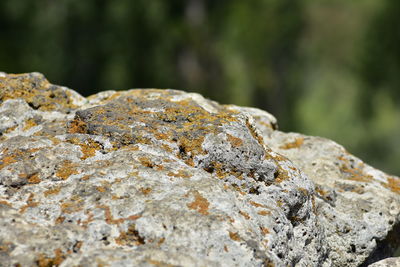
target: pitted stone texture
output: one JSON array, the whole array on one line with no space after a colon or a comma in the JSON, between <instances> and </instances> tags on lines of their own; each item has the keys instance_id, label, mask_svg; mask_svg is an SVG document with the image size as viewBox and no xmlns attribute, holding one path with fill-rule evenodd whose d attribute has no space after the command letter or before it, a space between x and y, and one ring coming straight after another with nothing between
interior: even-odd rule
<instances>
[{"instance_id":1,"label":"pitted stone texture","mask_svg":"<svg viewBox=\"0 0 400 267\"><path fill-rule=\"evenodd\" d=\"M341 146L332 141L323 138L307 136L294 133L285 133L265 128L261 133L266 144L273 150L287 157L311 179L316 184L317 202L317 213L319 218L326 230L327 243L329 247L329 257L332 261L332 266L357 266L363 263L365 264L390 256L400 243L400 178L388 175L369 166L350 154ZM258 128L269 121L259 117L257 112L254 117Z\"/></svg>"},{"instance_id":2,"label":"pitted stone texture","mask_svg":"<svg viewBox=\"0 0 400 267\"><path fill-rule=\"evenodd\" d=\"M372 264L367 267L400 267L400 257L391 257Z\"/></svg>"},{"instance_id":3,"label":"pitted stone texture","mask_svg":"<svg viewBox=\"0 0 400 267\"><path fill-rule=\"evenodd\" d=\"M0 85L7 90L0 103L2 135L0 141L0 225L5 231L0 231L0 261L8 266L78 266L158 266L162 265L185 266L312 266L329 265L323 228L317 220L314 210L314 187L311 181L287 159L268 148L247 113L221 106L198 95L171 90L131 90L123 92L105 92L85 99L68 89L55 89L65 93L52 95L54 87L38 74L0 76ZM13 95L7 92L26 92Z\"/></svg>"}]
</instances>

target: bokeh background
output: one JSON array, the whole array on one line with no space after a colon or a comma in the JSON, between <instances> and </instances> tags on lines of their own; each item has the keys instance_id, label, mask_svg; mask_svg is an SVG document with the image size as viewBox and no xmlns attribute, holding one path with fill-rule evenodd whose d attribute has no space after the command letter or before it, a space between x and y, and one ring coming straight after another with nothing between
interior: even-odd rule
<instances>
[{"instance_id":1,"label":"bokeh background","mask_svg":"<svg viewBox=\"0 0 400 267\"><path fill-rule=\"evenodd\" d=\"M400 174L400 0L366 0L360 1L332 0L120 0L0 0L0 70L10 73L39 71L53 83L67 86L87 96L101 90L137 88L174 88L197 92L220 102L259 107L274 114L278 119L281 130L323 136L341 143L351 152L374 166L393 174Z\"/></svg>"}]
</instances>

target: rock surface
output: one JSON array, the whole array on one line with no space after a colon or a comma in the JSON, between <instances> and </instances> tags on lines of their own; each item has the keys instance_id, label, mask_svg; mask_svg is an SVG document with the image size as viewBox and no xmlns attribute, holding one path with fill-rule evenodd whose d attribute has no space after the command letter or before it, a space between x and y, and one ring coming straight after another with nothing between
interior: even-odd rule
<instances>
[{"instance_id":1,"label":"rock surface","mask_svg":"<svg viewBox=\"0 0 400 267\"><path fill-rule=\"evenodd\" d=\"M368 266L371 267L400 267L400 257L395 257L397 258L391 257L377 262L370 265Z\"/></svg>"},{"instance_id":2,"label":"rock surface","mask_svg":"<svg viewBox=\"0 0 400 267\"><path fill-rule=\"evenodd\" d=\"M307 136L295 133L285 133L262 126L270 123L270 117L253 114L257 126L261 131L265 143L274 151L287 157L307 175L316 184L316 204L319 220L324 226L326 234L326 240L329 247L329 256L334 266L357 266L363 263L366 264L390 256L400 244L400 229L399 222L400 204L399 200L400 188L400 182L398 177L390 176L369 166L349 153L341 146L332 141L323 138Z\"/></svg>"},{"instance_id":3,"label":"rock surface","mask_svg":"<svg viewBox=\"0 0 400 267\"><path fill-rule=\"evenodd\" d=\"M16 75L0 74L0 262L5 266L168 266L354 266L371 263L390 254L398 242L400 218L400 178L387 175L366 165L330 140L277 131L276 118L259 109L220 105L197 94L173 90L149 90L107 91L85 98L70 89L50 84L40 73Z\"/></svg>"}]
</instances>

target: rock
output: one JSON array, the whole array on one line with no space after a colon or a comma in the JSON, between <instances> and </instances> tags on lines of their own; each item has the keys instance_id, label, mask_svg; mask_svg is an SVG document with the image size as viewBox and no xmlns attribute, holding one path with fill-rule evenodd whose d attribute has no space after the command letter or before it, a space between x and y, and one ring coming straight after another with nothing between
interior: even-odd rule
<instances>
[{"instance_id":1,"label":"rock","mask_svg":"<svg viewBox=\"0 0 400 267\"><path fill-rule=\"evenodd\" d=\"M387 258L385 259L370 265L368 266L371 267L400 267L400 257L390 257L392 258Z\"/></svg>"},{"instance_id":2,"label":"rock","mask_svg":"<svg viewBox=\"0 0 400 267\"><path fill-rule=\"evenodd\" d=\"M385 256L373 252L382 246L389 251L395 244L400 215L399 179L375 170L344 151L342 147L328 140L278 132L276 119L268 113L257 109L220 105L197 94L174 90L149 90L107 91L85 98L70 89L50 84L40 73L14 75L0 74L0 228L0 262L6 266L169 266L357 266Z\"/></svg>"},{"instance_id":3,"label":"rock","mask_svg":"<svg viewBox=\"0 0 400 267\"><path fill-rule=\"evenodd\" d=\"M260 130L265 142L271 149L288 158L308 176L316 185L316 211L320 221L324 225L329 254L333 266L357 266L363 263L367 264L392 255L395 249L400 246L400 181L398 177L388 175L371 167L349 153L341 146L332 141L323 138L307 136L295 133L283 133L264 126L271 124L271 120L266 116L261 116L259 110L254 116L256 125Z\"/></svg>"}]
</instances>

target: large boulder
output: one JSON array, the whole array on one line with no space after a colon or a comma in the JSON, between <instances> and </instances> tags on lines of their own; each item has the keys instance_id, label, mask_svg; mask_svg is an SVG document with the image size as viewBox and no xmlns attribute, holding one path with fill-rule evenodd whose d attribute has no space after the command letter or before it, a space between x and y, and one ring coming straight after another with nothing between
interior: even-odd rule
<instances>
[{"instance_id":1,"label":"large boulder","mask_svg":"<svg viewBox=\"0 0 400 267\"><path fill-rule=\"evenodd\" d=\"M387 175L366 165L333 142L323 139L279 132L275 118L266 112L257 109L220 105L197 94L174 90L149 90L107 91L85 98L70 89L50 84L40 73L16 75L2 74L0 78L0 261L4 266L293 266L358 266L385 257L382 248L390 254L396 245L400 218L400 178Z\"/></svg>"}]
</instances>

